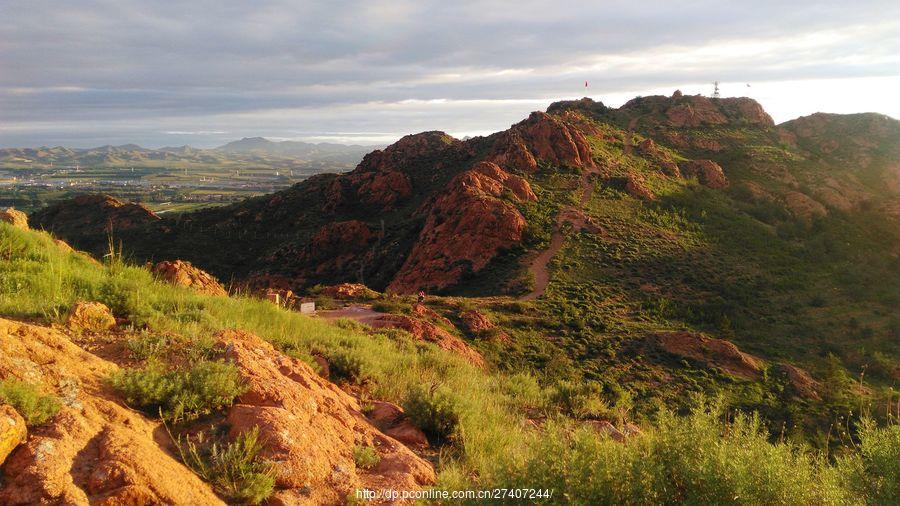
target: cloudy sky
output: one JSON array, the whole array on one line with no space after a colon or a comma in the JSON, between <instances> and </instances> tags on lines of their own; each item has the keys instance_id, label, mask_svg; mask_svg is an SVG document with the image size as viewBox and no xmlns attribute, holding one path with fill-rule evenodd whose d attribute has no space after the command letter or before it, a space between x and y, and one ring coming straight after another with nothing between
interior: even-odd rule
<instances>
[{"instance_id":1,"label":"cloudy sky","mask_svg":"<svg viewBox=\"0 0 900 506\"><path fill-rule=\"evenodd\" d=\"M900 1L588 1L471 1L129 0L1 0L0 5L0 146L66 145L79 147L134 142L153 147L186 144L207 147L245 136L371 144L389 142L406 133L439 129L458 136L483 134L499 130L558 99L588 96L616 106L636 95L669 94L678 87L686 93L711 93L713 80L720 80L723 94L756 97L778 122L817 111L851 112L874 111L900 117Z\"/></svg>"}]
</instances>

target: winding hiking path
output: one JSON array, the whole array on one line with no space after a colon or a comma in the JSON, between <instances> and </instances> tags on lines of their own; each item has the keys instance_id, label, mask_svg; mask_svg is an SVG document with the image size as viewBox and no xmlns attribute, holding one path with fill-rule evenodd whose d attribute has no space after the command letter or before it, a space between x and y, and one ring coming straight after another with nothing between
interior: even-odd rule
<instances>
[{"instance_id":1,"label":"winding hiking path","mask_svg":"<svg viewBox=\"0 0 900 506\"><path fill-rule=\"evenodd\" d=\"M548 267L549 262L559 251L565 243L565 238L562 232L563 224L567 222L578 228L585 228L588 224L585 217L581 210L589 201L592 194L594 185L591 176L600 172L595 166L583 172L579 185L582 191L578 206L567 206L558 213L554 230L548 248L530 260L528 267L529 272L533 275L535 281L534 290L519 298L524 301L534 300L541 296L548 286L550 277Z\"/></svg>"}]
</instances>

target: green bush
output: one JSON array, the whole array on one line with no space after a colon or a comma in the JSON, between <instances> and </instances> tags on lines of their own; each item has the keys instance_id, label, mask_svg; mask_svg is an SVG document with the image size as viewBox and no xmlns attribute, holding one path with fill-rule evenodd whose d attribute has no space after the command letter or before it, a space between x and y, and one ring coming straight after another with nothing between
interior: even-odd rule
<instances>
[{"instance_id":1,"label":"green bush","mask_svg":"<svg viewBox=\"0 0 900 506\"><path fill-rule=\"evenodd\" d=\"M23 418L28 426L37 426L44 423L57 414L62 405L56 397L43 394L33 385L13 379L0 380L0 402L11 405Z\"/></svg>"},{"instance_id":2,"label":"green bush","mask_svg":"<svg viewBox=\"0 0 900 506\"><path fill-rule=\"evenodd\" d=\"M849 487L862 497L868 497L872 504L885 505L895 505L900 503L900 425L895 424L879 429L869 419L861 423L859 450L839 460L838 466Z\"/></svg>"},{"instance_id":3,"label":"green bush","mask_svg":"<svg viewBox=\"0 0 900 506\"><path fill-rule=\"evenodd\" d=\"M431 438L438 441L446 441L452 438L459 424L460 419L458 401L445 387L433 387L429 389L418 386L410 390L402 405L405 412L416 426L420 428Z\"/></svg>"},{"instance_id":4,"label":"green bush","mask_svg":"<svg viewBox=\"0 0 900 506\"><path fill-rule=\"evenodd\" d=\"M564 414L577 418L595 418L604 417L609 414L609 408L602 396L602 387L596 383L561 380L551 387L548 395L550 404Z\"/></svg>"},{"instance_id":5,"label":"green bush","mask_svg":"<svg viewBox=\"0 0 900 506\"><path fill-rule=\"evenodd\" d=\"M217 361L200 361L187 368L168 371L160 363L153 363L144 368L120 370L111 377L111 385L125 397L127 403L136 406L150 414L159 415L166 420L177 421L189 421L231 404L236 397L245 391L235 365Z\"/></svg>"},{"instance_id":6,"label":"green bush","mask_svg":"<svg viewBox=\"0 0 900 506\"><path fill-rule=\"evenodd\" d=\"M168 336L156 334L143 334L127 339L125 345L134 359L139 360L146 360L161 357L170 344Z\"/></svg>"},{"instance_id":7,"label":"green bush","mask_svg":"<svg viewBox=\"0 0 900 506\"><path fill-rule=\"evenodd\" d=\"M358 445L354 447L353 454L355 463L357 467L366 470L374 469L380 461L380 458L376 451L373 447Z\"/></svg>"},{"instance_id":8,"label":"green bush","mask_svg":"<svg viewBox=\"0 0 900 506\"><path fill-rule=\"evenodd\" d=\"M273 465L261 459L258 454L264 449L259 439L258 429L254 427L251 431L239 434L234 441L226 443L207 441L202 433L193 439L175 439L181 460L204 480L212 484L216 491L235 502L242 504L260 504L273 493L275 482L275 469Z\"/></svg>"}]
</instances>

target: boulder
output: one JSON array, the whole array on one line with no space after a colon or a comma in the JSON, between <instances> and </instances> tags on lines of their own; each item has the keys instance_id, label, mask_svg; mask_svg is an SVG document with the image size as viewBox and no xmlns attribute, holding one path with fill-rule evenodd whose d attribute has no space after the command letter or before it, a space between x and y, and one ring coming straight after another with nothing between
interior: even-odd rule
<instances>
[{"instance_id":1,"label":"boulder","mask_svg":"<svg viewBox=\"0 0 900 506\"><path fill-rule=\"evenodd\" d=\"M315 373L311 367L301 361L287 357L276 351L270 344L251 334L237 331L224 331L218 335L219 345L228 360L236 365L248 389L229 410L227 418L231 436L258 427L262 440L267 442L262 454L265 458L278 463L275 495L269 500L274 504L339 504L358 488L379 489L414 490L435 483L435 474L431 465L414 454L402 444L381 432L362 415L357 400ZM363 469L356 466L353 453L357 446L373 447L379 456L379 462L373 469Z\"/></svg>"},{"instance_id":2,"label":"boulder","mask_svg":"<svg viewBox=\"0 0 900 506\"><path fill-rule=\"evenodd\" d=\"M78 301L72 307L67 318L66 325L69 329L78 332L100 332L108 330L116 326L116 321L109 308L100 302Z\"/></svg>"},{"instance_id":3,"label":"boulder","mask_svg":"<svg viewBox=\"0 0 900 506\"><path fill-rule=\"evenodd\" d=\"M27 430L24 419L11 405L0 404L0 467L9 454L20 444L26 440Z\"/></svg>"},{"instance_id":4,"label":"boulder","mask_svg":"<svg viewBox=\"0 0 900 506\"><path fill-rule=\"evenodd\" d=\"M692 332L667 332L655 334L654 338L658 346L665 351L674 355L692 360L710 368L720 369L734 376L755 380L761 377L763 364L759 358L742 352L731 342L706 336L700 333Z\"/></svg>"},{"instance_id":5,"label":"boulder","mask_svg":"<svg viewBox=\"0 0 900 506\"><path fill-rule=\"evenodd\" d=\"M116 365L83 350L58 331L54 329L0 319L0 377L11 377L38 385L45 391L56 392L64 398L60 412L45 424L32 430L27 440L10 454L3 465L3 485L0 489L0 505L34 504L109 505L132 504L224 504L209 487L170 452L168 439L161 424L117 403L108 388L107 378L118 369Z\"/></svg>"},{"instance_id":6,"label":"boulder","mask_svg":"<svg viewBox=\"0 0 900 506\"><path fill-rule=\"evenodd\" d=\"M691 160L679 164L680 173L687 177L696 177L701 184L710 188L718 189L725 188L730 184L723 171L722 167L712 160Z\"/></svg>"},{"instance_id":7,"label":"boulder","mask_svg":"<svg viewBox=\"0 0 900 506\"><path fill-rule=\"evenodd\" d=\"M152 272L162 279L170 283L175 285L188 287L200 293L217 296L226 296L227 292L214 276L194 266L190 262L179 260L173 261L162 261L158 263L153 267Z\"/></svg>"},{"instance_id":8,"label":"boulder","mask_svg":"<svg viewBox=\"0 0 900 506\"><path fill-rule=\"evenodd\" d=\"M10 224L17 228L28 230L29 228L27 215L23 212L17 210L14 208L10 207L0 211L0 222L5 222Z\"/></svg>"},{"instance_id":9,"label":"boulder","mask_svg":"<svg viewBox=\"0 0 900 506\"><path fill-rule=\"evenodd\" d=\"M527 222L512 201L535 201L536 197L527 181L504 171L494 163L482 162L453 178L443 193L437 196L429 209L425 223L410 253L388 287L388 291L399 293L414 293L420 290L438 291L458 283L465 275L478 272L503 250L520 242Z\"/></svg>"}]
</instances>

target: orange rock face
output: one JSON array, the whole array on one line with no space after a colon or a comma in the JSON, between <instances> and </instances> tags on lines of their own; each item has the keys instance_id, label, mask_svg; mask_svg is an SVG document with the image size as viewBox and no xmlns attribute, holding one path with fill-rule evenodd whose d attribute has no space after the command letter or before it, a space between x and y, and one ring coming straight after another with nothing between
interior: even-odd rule
<instances>
[{"instance_id":1,"label":"orange rock face","mask_svg":"<svg viewBox=\"0 0 900 506\"><path fill-rule=\"evenodd\" d=\"M525 219L514 205L501 198L504 194L515 200L537 200L529 184L522 178L508 174L493 163L481 162L471 169L458 175L448 186L445 192L437 198L431 207L425 224L411 252L387 289L397 293L414 293L421 289L440 290L455 284L466 274L480 271L502 250L519 242L526 225Z\"/></svg>"},{"instance_id":2,"label":"orange rock face","mask_svg":"<svg viewBox=\"0 0 900 506\"><path fill-rule=\"evenodd\" d=\"M683 175L687 177L697 177L700 183L710 188L719 189L727 187L729 182L724 173L722 167L712 160L691 160L681 164L680 168Z\"/></svg>"},{"instance_id":3,"label":"orange rock face","mask_svg":"<svg viewBox=\"0 0 900 506\"><path fill-rule=\"evenodd\" d=\"M226 296L227 292L214 276L194 266L189 262L178 260L173 261L163 261L158 263L153 267L152 272L161 278L168 282L176 285L188 287L198 292L218 296Z\"/></svg>"},{"instance_id":4,"label":"orange rock face","mask_svg":"<svg viewBox=\"0 0 900 506\"><path fill-rule=\"evenodd\" d=\"M486 364L480 353L470 347L461 339L441 328L431 323L404 315L386 314L371 322L372 328L397 328L407 331L417 339L434 343L441 348L455 353L465 358L474 364L482 367Z\"/></svg>"},{"instance_id":5,"label":"orange rock face","mask_svg":"<svg viewBox=\"0 0 900 506\"><path fill-rule=\"evenodd\" d=\"M590 146L581 130L571 122L542 112L533 112L527 119L515 125L508 131L500 135L493 148L492 154L486 159L508 170L531 172L537 170L537 159L555 165L584 168L593 166Z\"/></svg>"},{"instance_id":6,"label":"orange rock face","mask_svg":"<svg viewBox=\"0 0 900 506\"><path fill-rule=\"evenodd\" d=\"M206 483L179 462L164 445L167 438L161 425L113 401L106 385L106 378L117 369L115 365L81 349L56 330L0 319L0 376L14 378L40 386L42 390L62 397L63 407L57 415L42 426L34 428L26 441L10 454L3 466L5 484L0 490L0 505L55 504L87 505L92 504L223 504Z\"/></svg>"},{"instance_id":7,"label":"orange rock face","mask_svg":"<svg viewBox=\"0 0 900 506\"><path fill-rule=\"evenodd\" d=\"M669 332L656 334L656 342L663 349L672 354L694 360L707 366L718 368L732 375L750 379L757 379L761 376L762 366L760 359L742 352L731 342L719 339L711 338L699 333L687 332Z\"/></svg>"},{"instance_id":8,"label":"orange rock face","mask_svg":"<svg viewBox=\"0 0 900 506\"><path fill-rule=\"evenodd\" d=\"M795 191L784 193L784 200L786 208L796 217L802 220L809 221L816 217L827 216L827 210L822 204L803 193Z\"/></svg>"},{"instance_id":9,"label":"orange rock face","mask_svg":"<svg viewBox=\"0 0 900 506\"><path fill-rule=\"evenodd\" d=\"M808 399L819 400L820 398L819 391L822 386L819 382L812 378L807 371L798 367L788 364L777 364L776 369L783 374L788 381L788 384L794 393L800 397Z\"/></svg>"},{"instance_id":10,"label":"orange rock face","mask_svg":"<svg viewBox=\"0 0 900 506\"><path fill-rule=\"evenodd\" d=\"M432 466L414 454L399 442L376 429L361 413L357 401L331 383L318 376L313 369L301 361L289 358L275 351L270 344L250 334L234 331L220 333L220 346L225 349L226 358L236 364L248 387L247 391L229 411L227 420L233 435L258 426L262 440L267 441L263 456L279 464L275 495L269 500L275 504L340 504L358 488L410 490L433 484L435 476ZM354 447L372 447L381 459L373 469L357 468L353 455Z\"/></svg>"},{"instance_id":11,"label":"orange rock face","mask_svg":"<svg viewBox=\"0 0 900 506\"><path fill-rule=\"evenodd\" d=\"M362 284L356 283L342 283L342 284L325 287L322 291L322 295L342 300L365 299L377 296L377 293Z\"/></svg>"}]
</instances>

